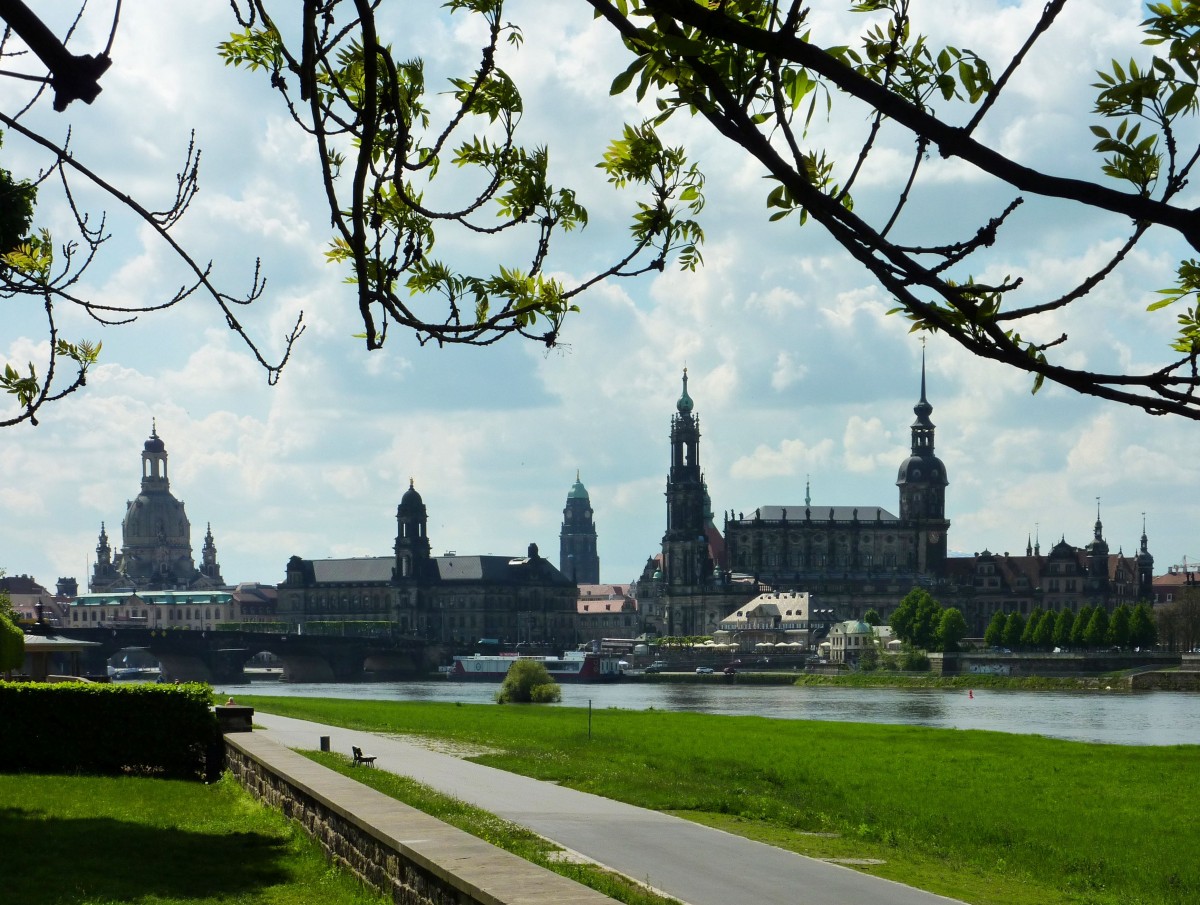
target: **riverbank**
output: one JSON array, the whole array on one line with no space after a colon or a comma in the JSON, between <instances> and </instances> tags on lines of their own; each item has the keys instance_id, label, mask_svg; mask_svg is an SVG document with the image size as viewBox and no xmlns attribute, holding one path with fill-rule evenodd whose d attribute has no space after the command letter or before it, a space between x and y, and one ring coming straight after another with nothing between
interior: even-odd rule
<instances>
[{"instance_id":1,"label":"riverbank","mask_svg":"<svg viewBox=\"0 0 1200 905\"><path fill-rule=\"evenodd\" d=\"M742 671L732 675L718 673L703 675L685 672L663 672L628 676L626 681L667 684L686 684L697 683L743 685L781 685L807 687L886 688L916 688L961 690L982 689L1025 691L1082 691L1131 690L1131 675L1127 673L1077 676L1011 676L980 674L946 676L933 673L902 673L889 671L824 673L751 671ZM1141 687L1165 690L1197 690L1179 683L1164 683L1157 685L1145 684Z\"/></svg>"},{"instance_id":2,"label":"riverbank","mask_svg":"<svg viewBox=\"0 0 1200 905\"><path fill-rule=\"evenodd\" d=\"M1200 899L1200 867L1191 855L1192 820L1177 804L1179 789L1191 787L1199 746L1135 748L987 732L676 713L568 708L246 697L244 701L261 710L354 728L416 737L489 751L471 758L489 765L715 825L814 856L874 862L855 867L981 905L1125 905L1184 905Z\"/></svg>"}]
</instances>

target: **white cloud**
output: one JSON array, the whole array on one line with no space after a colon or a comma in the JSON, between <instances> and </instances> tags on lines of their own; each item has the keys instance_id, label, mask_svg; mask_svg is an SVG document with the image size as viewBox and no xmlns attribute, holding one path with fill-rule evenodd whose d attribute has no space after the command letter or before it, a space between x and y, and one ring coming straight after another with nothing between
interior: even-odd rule
<instances>
[{"instance_id":1,"label":"white cloud","mask_svg":"<svg viewBox=\"0 0 1200 905\"><path fill-rule=\"evenodd\" d=\"M117 536L125 501L138 492L140 448L155 417L170 452L172 485L193 520L195 547L209 521L229 580L280 581L287 556L386 555L393 542L395 505L413 477L429 508L434 548L520 554L532 540L553 559L563 502L578 467L595 507L604 580L629 581L661 543L670 423L685 365L702 428L702 459L716 512L802 501L807 475L821 504L896 506L895 470L904 456L919 386L920 348L882 290L815 226L767 222L762 169L696 119L679 117L668 131L708 172L704 268L608 283L589 292L563 330L561 351L508 343L486 350L435 349L394 331L379 354L363 350L352 288L322 258L328 222L308 140L292 128L261 79L223 67L212 48L232 27L226 3L206 0L179 12L169 5L124 8L120 52L95 105L72 112L75 148L117 184L168 198L191 126L203 148L201 194L176 232L231 292L247 284L257 255L268 281L265 298L237 314L270 358L301 309L308 326L279 385L273 388L211 302L199 297L128 327L105 328L78 312L60 312L66 335L102 339L106 349L85 390L43 414L41 426L10 431L0 463L0 566L52 583L60 574L84 578L101 520ZM1160 565L1200 554L1197 517L1185 491L1198 481L1190 426L1127 412L1050 386L1031 397L1030 377L975 358L933 335L926 351L938 453L947 465L951 544L961 550L1022 551L1027 534L1040 530L1044 550L1061 535L1084 544L1094 522L1097 495L1113 548L1137 542L1143 510ZM582 4L523 2L505 8L526 30L526 46L503 61L525 91L529 140L551 142L555 181L578 183L593 220L550 265L567 278L596 272L626 246L630 197L611 198L594 163L623 120L640 115L630 100L608 98L610 78L625 65L625 51ZM1088 129L1092 70L1114 56L1144 53L1127 29L1141 7L1121 0L1097 0L1062 19L979 131L1016 159L1073 170L1097 166ZM1078 314L1051 316L1041 331L1069 333L1072 361L1139 366L1156 359L1174 327L1173 312L1144 318L1144 302L1171 272L1178 248L1165 239L1133 255ZM1055 205L1028 202L1013 216L998 247L971 266L981 280L1023 273L1022 300L1045 300L1112 253L1128 225L1100 218L1082 224ZM1012 192L964 174L960 163L933 159L923 171L917 197L899 226L924 243L961 240L1011 200ZM157 239L113 214L114 258L89 276L88 293L107 302L150 304L173 292L184 280ZM1004 60L1044 4L946 0L919 26L938 39ZM431 90L482 46L477 26L446 25L438 4L405 4L413 47L429 61ZM910 138L890 129L882 138L875 169L855 189L856 211L887 210L913 152ZM836 98L834 118L815 123L811 140L849 164L866 127L862 112ZM44 361L45 337L40 308L13 306L2 345L8 362ZM438 251L483 270L518 247L457 236ZM834 44L865 20L822 6L811 21ZM30 163L30 151L6 135L5 166ZM38 214L59 232L65 213L49 199ZM41 117L55 135L63 119Z\"/></svg>"}]
</instances>

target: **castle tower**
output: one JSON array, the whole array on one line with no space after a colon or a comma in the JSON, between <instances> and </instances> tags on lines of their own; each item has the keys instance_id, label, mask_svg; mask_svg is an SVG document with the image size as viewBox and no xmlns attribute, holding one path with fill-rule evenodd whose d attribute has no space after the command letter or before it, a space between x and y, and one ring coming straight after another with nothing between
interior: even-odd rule
<instances>
[{"instance_id":1,"label":"castle tower","mask_svg":"<svg viewBox=\"0 0 1200 905\"><path fill-rule=\"evenodd\" d=\"M924 351L922 354L920 399L914 407L916 418L911 427L911 455L900 465L898 477L900 517L907 529L915 532L917 561L914 565L919 572L941 572L947 556L947 534L950 522L945 518L945 488L949 484L944 465L935 455L935 426L930 418L933 408L927 399Z\"/></svg>"},{"instance_id":2,"label":"castle tower","mask_svg":"<svg viewBox=\"0 0 1200 905\"><path fill-rule=\"evenodd\" d=\"M394 576L397 580L418 579L427 576L430 560L430 546L427 534L427 510L420 495L415 489L414 482L410 478L410 487L403 495L397 510L397 535L395 545L395 556L396 560Z\"/></svg>"},{"instance_id":3,"label":"castle tower","mask_svg":"<svg viewBox=\"0 0 1200 905\"><path fill-rule=\"evenodd\" d=\"M568 493L563 513L563 519L560 535L560 559L559 570L569 579L579 584L599 584L599 562L597 550L597 536L590 499L577 471L576 481Z\"/></svg>"},{"instance_id":4,"label":"castle tower","mask_svg":"<svg viewBox=\"0 0 1200 905\"><path fill-rule=\"evenodd\" d=\"M688 376L684 368L682 393L677 403L677 413L672 417L671 436L671 464L667 484L667 528L663 538L663 579L667 587L688 586L695 587L710 582L713 566L706 536L707 491L699 461L699 423L687 388Z\"/></svg>"},{"instance_id":5,"label":"castle tower","mask_svg":"<svg viewBox=\"0 0 1200 905\"><path fill-rule=\"evenodd\" d=\"M1097 589L1109 580L1109 548L1103 536L1103 529L1100 514L1100 505L1099 498L1097 498L1097 518L1094 525L1094 532L1092 542L1086 546L1086 551L1089 577Z\"/></svg>"},{"instance_id":6,"label":"castle tower","mask_svg":"<svg viewBox=\"0 0 1200 905\"><path fill-rule=\"evenodd\" d=\"M1149 604L1154 600L1152 587L1153 579L1154 559L1148 549L1148 545L1144 513L1143 515L1143 526L1140 541L1140 548L1136 558L1138 578L1138 602L1144 601Z\"/></svg>"}]
</instances>

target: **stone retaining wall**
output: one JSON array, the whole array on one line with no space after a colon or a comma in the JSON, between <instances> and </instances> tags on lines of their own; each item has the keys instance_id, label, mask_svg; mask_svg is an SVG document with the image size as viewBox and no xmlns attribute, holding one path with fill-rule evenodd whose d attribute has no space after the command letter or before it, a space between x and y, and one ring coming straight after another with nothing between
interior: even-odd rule
<instances>
[{"instance_id":1,"label":"stone retaining wall","mask_svg":"<svg viewBox=\"0 0 1200 905\"><path fill-rule=\"evenodd\" d=\"M1132 690L1200 691L1200 671L1181 671L1147 672L1136 674L1130 677Z\"/></svg>"},{"instance_id":2,"label":"stone retaining wall","mask_svg":"<svg viewBox=\"0 0 1200 905\"><path fill-rule=\"evenodd\" d=\"M402 905L612 905L613 900L573 881L510 854L291 751L257 733L225 735L227 767L252 795L298 822L319 842L329 858Z\"/></svg>"}]
</instances>

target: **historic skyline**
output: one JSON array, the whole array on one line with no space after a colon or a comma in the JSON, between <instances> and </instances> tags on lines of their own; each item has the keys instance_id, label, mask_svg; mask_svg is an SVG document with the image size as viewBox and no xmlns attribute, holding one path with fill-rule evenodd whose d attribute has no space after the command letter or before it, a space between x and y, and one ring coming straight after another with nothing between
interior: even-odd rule
<instances>
[{"instance_id":1,"label":"historic skyline","mask_svg":"<svg viewBox=\"0 0 1200 905\"><path fill-rule=\"evenodd\" d=\"M168 190L192 125L205 154L196 206L175 231L212 259L231 290L246 281L260 252L269 292L243 319L269 346L304 308L309 327L279 385L273 389L211 308L196 302L126 327L106 328L72 314L59 325L65 335L103 340L104 354L83 391L42 413L41 424L0 434L0 566L48 584L68 574L86 584L101 521L112 523L138 491L137 451L154 418L172 453L172 491L217 532L222 575L228 580L281 581L288 556L385 556L396 505L413 477L429 508L433 551L520 554L530 541L556 551L565 498L577 468L595 511L602 581L630 582L660 545L669 429L684 365L701 419L704 474L716 511L802 503L808 476L814 505L869 505L895 499L896 465L907 453L921 350L879 289L817 230L767 222L764 181L736 153L681 121L678 135L709 174L704 268L602 286L588 294L563 331L560 351L510 344L483 350L421 348L397 333L381 353L364 352L339 272L323 263L327 220L316 203L312 158L259 82L222 67L212 48L229 31L228 6L212 0L181 10L124 9L112 69L95 104L72 111L73 141L107 177ZM947 472L951 552L1019 551L1036 530L1045 550L1060 538L1086 545L1099 496L1111 549L1136 550L1144 512L1158 571L1200 554L1200 519L1186 492L1200 481L1192 423L1156 418L1047 387L1034 398L1028 378L975 359L935 335L928 345L929 392ZM578 8L515 5L511 15L526 26L526 45L508 66L525 89L532 140L546 140L593 217L562 266L587 274L625 231L593 166L605 143L637 110L608 98L606 73L621 71L621 50ZM1077 113L1090 103L1032 67L1014 88L1037 108L996 110L990 127L1026 158L1094 170L1093 137ZM1078 323L1063 324L1086 361L1141 361L1168 342L1175 316L1162 311L1157 334L1130 327L1159 285L1134 255ZM1009 250L1040 277L1032 292L1053 292L1071 261L1099 257L1118 240L1114 234L1056 220L1053 211L1029 202L1018 219L1025 247ZM112 223L129 255L90 275L91 288L104 298L149 303L177 286L160 249ZM1136 10L1096 5L1061 26L1069 37L1049 63L1087 73L1132 50L1116 40L1136 26ZM949 16L981 53L998 57L1042 3L970 4L977 17ZM930 226L952 220L963 192L998 211L1012 199L986 185L964 185L947 164L931 168L946 201ZM44 323L12 319L2 352L22 368L44 341ZM446 54L477 51L479 36L449 26L429 63L431 83ZM3 163L16 172L37 163L14 137L6 136ZM63 214L50 203L39 215L54 230ZM852 145L833 129L828 144L837 153ZM863 185L855 202L872 204L870 186ZM47 109L48 129L65 128ZM937 20L920 23L937 40Z\"/></svg>"}]
</instances>

